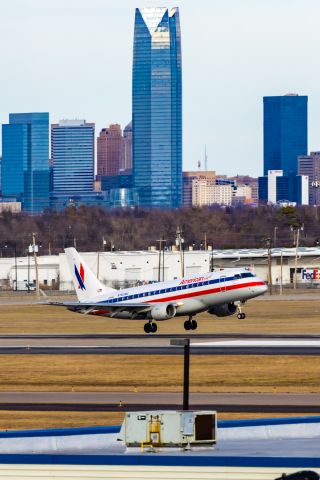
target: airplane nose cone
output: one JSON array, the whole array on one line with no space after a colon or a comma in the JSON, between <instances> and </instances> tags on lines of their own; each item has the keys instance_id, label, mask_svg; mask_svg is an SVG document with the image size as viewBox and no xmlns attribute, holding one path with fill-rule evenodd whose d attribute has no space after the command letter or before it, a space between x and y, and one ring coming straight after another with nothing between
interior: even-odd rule
<instances>
[{"instance_id":1,"label":"airplane nose cone","mask_svg":"<svg viewBox=\"0 0 320 480\"><path fill-rule=\"evenodd\" d=\"M263 294L267 292L268 290L268 283L266 282L260 281L263 283L258 287L260 294Z\"/></svg>"}]
</instances>

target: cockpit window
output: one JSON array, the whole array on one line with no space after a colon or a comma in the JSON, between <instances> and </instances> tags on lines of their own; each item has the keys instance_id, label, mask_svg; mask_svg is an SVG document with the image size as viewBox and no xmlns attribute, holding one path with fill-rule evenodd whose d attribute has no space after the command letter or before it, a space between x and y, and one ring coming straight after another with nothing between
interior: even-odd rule
<instances>
[{"instance_id":1,"label":"cockpit window","mask_svg":"<svg viewBox=\"0 0 320 480\"><path fill-rule=\"evenodd\" d=\"M235 274L234 278L237 279L235 280L241 279L241 275L239 274Z\"/></svg>"},{"instance_id":2,"label":"cockpit window","mask_svg":"<svg viewBox=\"0 0 320 480\"><path fill-rule=\"evenodd\" d=\"M254 275L252 273L248 272L244 273L241 273L241 278L245 278L254 277Z\"/></svg>"}]
</instances>

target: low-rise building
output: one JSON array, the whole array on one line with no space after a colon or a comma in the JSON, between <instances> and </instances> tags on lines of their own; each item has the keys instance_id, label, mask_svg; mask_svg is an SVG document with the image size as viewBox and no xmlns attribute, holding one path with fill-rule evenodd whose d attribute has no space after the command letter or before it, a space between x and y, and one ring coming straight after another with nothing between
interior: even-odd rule
<instances>
[{"instance_id":1,"label":"low-rise building","mask_svg":"<svg viewBox=\"0 0 320 480\"><path fill-rule=\"evenodd\" d=\"M280 248L272 249L269 257L267 249L217 250L185 251L182 256L179 251L165 251L163 260L159 263L159 252L155 250L148 251L116 252L91 252L81 253L83 258L102 283L117 288L165 280L170 280L184 276L190 276L207 273L213 269L218 270L226 268L248 268L265 281L268 281L268 271L270 262L272 284L277 287L293 285L296 270L297 287L320 287L320 247L301 247L297 250L293 248ZM62 254L53 256L38 256L40 286L54 289L59 286L61 291L69 291L74 290L70 271L67 264L66 255ZM17 286L24 282L35 283L36 276L33 256L17 258L17 269L15 263L15 258L0 258L0 289L13 288L17 279Z\"/></svg>"},{"instance_id":2,"label":"low-rise building","mask_svg":"<svg viewBox=\"0 0 320 480\"><path fill-rule=\"evenodd\" d=\"M22 205L21 202L13 201L1 201L0 199L0 213L7 212L16 213L20 213L22 209Z\"/></svg>"}]
</instances>

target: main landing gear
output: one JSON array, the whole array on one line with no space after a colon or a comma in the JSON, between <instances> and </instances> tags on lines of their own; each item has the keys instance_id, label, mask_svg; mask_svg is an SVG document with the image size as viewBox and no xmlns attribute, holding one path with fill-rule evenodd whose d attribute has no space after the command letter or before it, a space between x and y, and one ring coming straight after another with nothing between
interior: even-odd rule
<instances>
[{"instance_id":1,"label":"main landing gear","mask_svg":"<svg viewBox=\"0 0 320 480\"><path fill-rule=\"evenodd\" d=\"M237 316L238 319L244 319L246 318L246 314L243 312L242 313L242 308L240 303L238 303L237 306L238 313Z\"/></svg>"},{"instance_id":2,"label":"main landing gear","mask_svg":"<svg viewBox=\"0 0 320 480\"><path fill-rule=\"evenodd\" d=\"M196 330L197 326L197 321L193 319L192 320L192 316L191 318L190 316L188 320L184 322L184 326L185 330Z\"/></svg>"},{"instance_id":3,"label":"main landing gear","mask_svg":"<svg viewBox=\"0 0 320 480\"><path fill-rule=\"evenodd\" d=\"M156 333L157 329L157 324L153 322L150 321L144 325L144 329L145 333Z\"/></svg>"}]
</instances>

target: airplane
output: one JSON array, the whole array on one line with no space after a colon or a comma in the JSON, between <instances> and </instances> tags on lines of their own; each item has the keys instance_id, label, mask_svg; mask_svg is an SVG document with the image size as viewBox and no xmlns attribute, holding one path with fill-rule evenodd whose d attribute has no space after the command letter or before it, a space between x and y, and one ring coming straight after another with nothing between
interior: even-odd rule
<instances>
[{"instance_id":1,"label":"airplane","mask_svg":"<svg viewBox=\"0 0 320 480\"><path fill-rule=\"evenodd\" d=\"M162 321L181 316L189 316L184 323L185 330L196 330L197 322L192 316L204 311L222 318L237 313L238 319L244 319L246 314L242 312L241 305L249 299L262 295L267 291L267 284L246 268L227 269L221 268L209 273L190 276L170 281L152 283L140 286L118 290L104 286L93 273L74 247L65 249L66 256L79 302L50 302L51 305L63 306L72 311L79 313L121 319L131 319L146 320L144 327L145 333L155 333L157 329L156 321Z\"/></svg>"}]
</instances>

